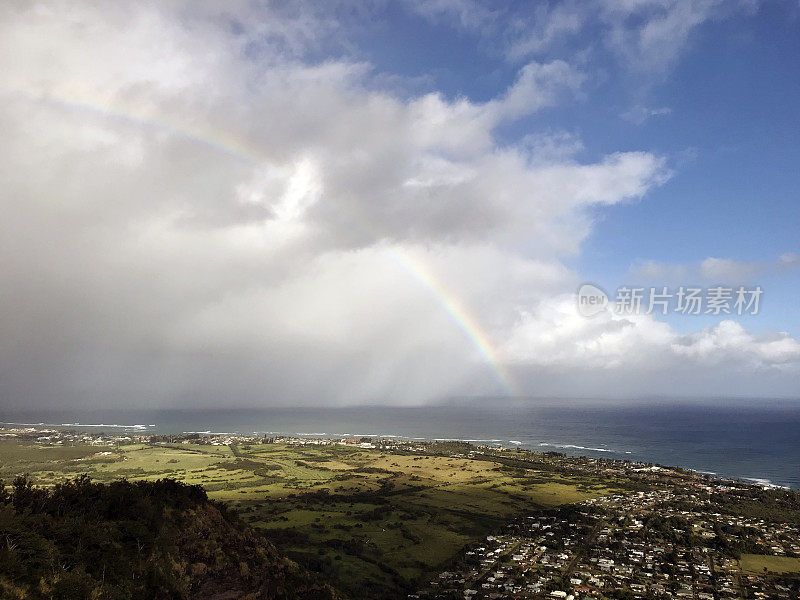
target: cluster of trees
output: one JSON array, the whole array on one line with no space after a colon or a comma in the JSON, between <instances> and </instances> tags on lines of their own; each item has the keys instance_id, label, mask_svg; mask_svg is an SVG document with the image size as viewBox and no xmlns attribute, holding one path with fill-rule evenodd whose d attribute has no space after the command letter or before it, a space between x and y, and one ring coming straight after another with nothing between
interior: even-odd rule
<instances>
[{"instance_id":1,"label":"cluster of trees","mask_svg":"<svg viewBox=\"0 0 800 600\"><path fill-rule=\"evenodd\" d=\"M735 493L717 493L712 495L711 500L718 505L722 513L737 515L750 518L763 519L768 521L782 523L789 523L800 526L800 491L779 488L769 489L761 489L754 486L744 490L739 490Z\"/></svg>"},{"instance_id":2,"label":"cluster of trees","mask_svg":"<svg viewBox=\"0 0 800 600\"><path fill-rule=\"evenodd\" d=\"M332 599L338 597L330 587L319 585L293 563L279 555L272 544L239 522L236 517L209 501L203 489L170 479L144 482L117 481L109 484L94 483L85 475L49 489L37 488L27 477L17 477L8 489L0 481L0 594L1 598L76 600L88 599L153 600L207 598L223 591L236 592L256 598L303 598Z\"/></svg>"}]
</instances>

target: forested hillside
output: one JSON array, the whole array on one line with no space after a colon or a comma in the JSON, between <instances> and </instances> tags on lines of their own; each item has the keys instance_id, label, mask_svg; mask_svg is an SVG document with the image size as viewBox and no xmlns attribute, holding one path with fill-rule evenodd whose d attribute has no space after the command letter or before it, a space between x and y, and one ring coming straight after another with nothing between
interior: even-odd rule
<instances>
[{"instance_id":1,"label":"forested hillside","mask_svg":"<svg viewBox=\"0 0 800 600\"><path fill-rule=\"evenodd\" d=\"M14 479L10 492L0 483L0 599L117 600L201 599L205 600L260 599L334 600L342 596L292 562L279 554L270 542L208 499L203 488L165 479L154 481L94 483L86 475L49 489L35 488L25 476Z\"/></svg>"}]
</instances>

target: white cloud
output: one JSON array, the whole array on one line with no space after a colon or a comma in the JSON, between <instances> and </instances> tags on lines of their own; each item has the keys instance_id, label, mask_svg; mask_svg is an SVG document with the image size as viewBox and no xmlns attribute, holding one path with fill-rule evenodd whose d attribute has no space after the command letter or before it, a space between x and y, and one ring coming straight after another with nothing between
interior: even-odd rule
<instances>
[{"instance_id":1,"label":"white cloud","mask_svg":"<svg viewBox=\"0 0 800 600\"><path fill-rule=\"evenodd\" d=\"M759 265L751 262L745 262L719 258L710 257L703 260L700 264L700 273L702 278L707 281L727 281L740 282L749 280L752 276L760 270Z\"/></svg>"},{"instance_id":2,"label":"white cloud","mask_svg":"<svg viewBox=\"0 0 800 600\"><path fill-rule=\"evenodd\" d=\"M600 15L608 27L607 40L609 47L632 68L654 74L665 73L674 63L687 44L690 36L696 28L711 18L714 12L722 3L718 0L633 0L625 2L608 0L602 4Z\"/></svg>"},{"instance_id":3,"label":"white cloud","mask_svg":"<svg viewBox=\"0 0 800 600\"><path fill-rule=\"evenodd\" d=\"M703 362L715 364L728 363L744 363L748 366L759 368L768 367L783 367L788 366L796 370L800 355L800 343L786 334L775 334L762 338L757 338L745 331L738 322L726 320L711 328L680 338L674 349L676 353L693 358L698 358Z\"/></svg>"},{"instance_id":4,"label":"white cloud","mask_svg":"<svg viewBox=\"0 0 800 600\"><path fill-rule=\"evenodd\" d=\"M463 0L432 0L408 4L411 10L435 22L444 22L462 30L483 35L495 44L504 43L507 57L514 62L529 60L532 56L543 60L558 52L577 61L591 60L589 56L610 54L630 72L657 80L663 78L690 47L698 30L707 22L728 18L733 15L747 15L757 11L760 0L734 0L727 2L720 0L561 0L537 3L519 10L499 10L495 4ZM641 107L630 110L628 118L633 121L664 114L658 107L653 114L645 113L648 109Z\"/></svg>"},{"instance_id":5,"label":"white cloud","mask_svg":"<svg viewBox=\"0 0 800 600\"><path fill-rule=\"evenodd\" d=\"M584 318L575 311L575 298L566 295L545 300L535 310L525 314L520 325L504 349L509 359L518 364L530 364L571 369L578 363L589 369L642 369L646 371L675 368L676 362L688 357L700 359L704 362L720 363L728 361L757 363L761 367L780 365L800 359L800 343L789 337L758 339L746 332L741 325L733 321L725 321L697 333L682 335L674 331L668 324L657 321L648 315L618 315L609 310L594 318Z\"/></svg>"},{"instance_id":6,"label":"white cloud","mask_svg":"<svg viewBox=\"0 0 800 600\"><path fill-rule=\"evenodd\" d=\"M487 106L488 111L499 120L517 118L535 112L545 106L553 105L558 98L558 93L565 89L575 91L580 87L585 77L563 61L559 60L544 64L532 62L524 66L520 71L516 82L510 87L499 101L490 102Z\"/></svg>"},{"instance_id":7,"label":"white cloud","mask_svg":"<svg viewBox=\"0 0 800 600\"><path fill-rule=\"evenodd\" d=\"M637 105L622 114L622 118L635 124L640 125L642 124L652 117L665 116L671 114L671 109L667 107L653 108L649 108L641 105Z\"/></svg>"},{"instance_id":8,"label":"white cloud","mask_svg":"<svg viewBox=\"0 0 800 600\"><path fill-rule=\"evenodd\" d=\"M534 56L547 51L553 46L578 33L583 29L589 16L589 11L576 2L567 1L562 3L541 3L536 5L532 17L528 20L517 20L511 26L511 41L509 45L508 54L511 59L518 60L528 56Z\"/></svg>"},{"instance_id":9,"label":"white cloud","mask_svg":"<svg viewBox=\"0 0 800 600\"><path fill-rule=\"evenodd\" d=\"M648 315L616 315L610 310L592 318L584 318L577 313L574 296L565 295L547 300L525 315L503 349L504 355L531 385L538 385L541 394L555 393L600 396L634 394L696 395L698 388L705 388L708 395L744 395L763 392L764 382L789 381L800 376L800 342L786 334L773 334L757 337L747 332L738 322L727 320L689 335L676 333L668 324L657 321ZM792 396L796 391L788 384L779 393Z\"/></svg>"},{"instance_id":10,"label":"white cloud","mask_svg":"<svg viewBox=\"0 0 800 600\"><path fill-rule=\"evenodd\" d=\"M494 11L481 3L474 0L413 0L406 3L409 10L427 19L435 22L442 21L446 22L468 31L473 31L490 27L495 17Z\"/></svg>"},{"instance_id":11,"label":"white cloud","mask_svg":"<svg viewBox=\"0 0 800 600\"><path fill-rule=\"evenodd\" d=\"M630 275L634 280L657 281L666 284L694 284L698 283L735 285L756 283L755 278L777 274L800 268L800 261L796 254L786 253L773 262L743 261L726 258L710 257L696 263L682 264L670 264L653 261L644 261L631 266Z\"/></svg>"},{"instance_id":12,"label":"white cloud","mask_svg":"<svg viewBox=\"0 0 800 600\"><path fill-rule=\"evenodd\" d=\"M789 270L794 269L800 267L800 255L793 253L785 253L780 256L777 262L777 265L780 270Z\"/></svg>"},{"instance_id":13,"label":"white cloud","mask_svg":"<svg viewBox=\"0 0 800 600\"><path fill-rule=\"evenodd\" d=\"M524 136L519 144L528 150L530 159L533 164L557 164L571 160L584 149L583 141L576 135L565 131L547 131Z\"/></svg>"}]
</instances>

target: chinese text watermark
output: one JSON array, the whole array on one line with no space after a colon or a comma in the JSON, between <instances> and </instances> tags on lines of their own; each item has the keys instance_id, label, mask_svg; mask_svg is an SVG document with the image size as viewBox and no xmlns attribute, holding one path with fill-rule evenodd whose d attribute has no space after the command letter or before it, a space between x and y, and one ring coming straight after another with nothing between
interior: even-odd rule
<instances>
[{"instance_id":1,"label":"chinese text watermark","mask_svg":"<svg viewBox=\"0 0 800 600\"><path fill-rule=\"evenodd\" d=\"M623 315L659 314L664 315L675 313L686 315L758 315L763 290L761 286L747 287L743 286L733 287L715 286L706 288L686 286L680 286L676 288L622 286L617 288L613 302L601 288L587 283L579 288L577 298L579 314L590 317L606 310Z\"/></svg>"}]
</instances>

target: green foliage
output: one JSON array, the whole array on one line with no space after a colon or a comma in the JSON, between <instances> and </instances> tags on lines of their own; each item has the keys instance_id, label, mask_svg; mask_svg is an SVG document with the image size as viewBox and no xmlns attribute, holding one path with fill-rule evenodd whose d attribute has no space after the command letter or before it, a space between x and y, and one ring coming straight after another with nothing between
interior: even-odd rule
<instances>
[{"instance_id":1,"label":"green foliage","mask_svg":"<svg viewBox=\"0 0 800 600\"><path fill-rule=\"evenodd\" d=\"M336 598L331 589L316 584L293 564L280 556L271 544L237 521L236 517L210 503L203 488L167 479L145 482L116 481L107 485L93 482L85 475L47 490L34 487L26 476L17 477L12 484L12 492L0 494L0 582L10 584L23 591L23 598L77 600L122 599L139 600L204 598L216 593L215 586L221 586L260 598Z\"/></svg>"},{"instance_id":2,"label":"green foliage","mask_svg":"<svg viewBox=\"0 0 800 600\"><path fill-rule=\"evenodd\" d=\"M753 487L738 491L734 494L713 494L713 502L721 507L721 512L752 518L762 519L774 522L785 522L800 525L800 492L795 490L779 489L761 489Z\"/></svg>"},{"instance_id":3,"label":"green foliage","mask_svg":"<svg viewBox=\"0 0 800 600\"><path fill-rule=\"evenodd\" d=\"M98 588L98 583L80 567L64 574L58 578L53 586L52 595L53 600L90 600L93 591Z\"/></svg>"}]
</instances>

